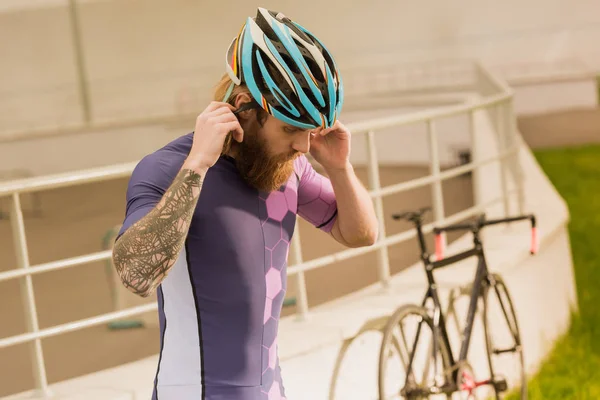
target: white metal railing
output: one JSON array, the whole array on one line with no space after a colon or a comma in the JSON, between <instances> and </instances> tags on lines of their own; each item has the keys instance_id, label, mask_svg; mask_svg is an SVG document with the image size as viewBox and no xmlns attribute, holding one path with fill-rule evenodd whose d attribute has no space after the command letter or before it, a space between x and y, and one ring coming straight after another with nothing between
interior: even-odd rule
<instances>
[{"instance_id":1,"label":"white metal railing","mask_svg":"<svg viewBox=\"0 0 600 400\"><path fill-rule=\"evenodd\" d=\"M512 103L513 94L510 88L481 65L475 63L478 79L478 85L485 94L476 102L446 107L410 114L370 120L348 125L354 136L364 135L367 146L369 193L373 200L380 226L380 233L377 243L369 247L350 249L308 261L303 261L298 228L293 237L291 254L294 260L288 268L288 275L297 275L297 316L302 319L308 315L308 303L304 272L371 252L377 252L379 279L383 287L387 287L390 277L388 247L413 238L415 234L412 230L389 236L385 235L383 197L420 187L431 186L435 221L425 227L425 232L431 231L433 224L450 223L472 216L494 203L503 202L505 214L509 213L509 199L508 179L513 176L521 210L523 206L522 174L518 160L517 133ZM46 189L63 187L122 178L130 175L136 163L124 164L69 173L10 181L0 185L0 196L11 196L11 224L18 265L17 269L0 273L0 282L12 279L20 279L28 333L0 339L0 348L26 343L30 343L36 388L43 396L51 396L48 386L41 343L41 339L143 313L157 309L157 304L143 305L80 320L40 330L32 281L32 275L109 259L112 252L108 250L37 265L30 264L20 196L25 193L36 192ZM375 139L378 130L407 125L426 122L430 157L430 175L425 177L381 188ZM478 136L475 127L475 113L481 111L488 112L498 140L498 155L481 161L474 156L469 164L442 171L438 151L436 123L441 118L463 115L468 117L472 151L476 151ZM475 206L452 215L445 215L441 186L443 181L467 172L472 172L475 191ZM476 196L480 170L483 166L496 162L500 163L502 195L484 205Z\"/></svg>"}]
</instances>

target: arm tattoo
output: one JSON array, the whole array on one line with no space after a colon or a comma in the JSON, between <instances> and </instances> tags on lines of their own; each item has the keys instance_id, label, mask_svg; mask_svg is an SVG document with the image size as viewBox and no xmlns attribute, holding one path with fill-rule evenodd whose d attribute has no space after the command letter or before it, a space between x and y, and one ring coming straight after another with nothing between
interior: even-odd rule
<instances>
[{"instance_id":1,"label":"arm tattoo","mask_svg":"<svg viewBox=\"0 0 600 400\"><path fill-rule=\"evenodd\" d=\"M182 169L178 174L155 208L125 231L116 243L113 250L113 263L124 285L134 293L143 297L149 296L167 275L170 269L174 264L185 242L189 227L199 196L202 185L202 177L194 171Z\"/></svg>"}]
</instances>

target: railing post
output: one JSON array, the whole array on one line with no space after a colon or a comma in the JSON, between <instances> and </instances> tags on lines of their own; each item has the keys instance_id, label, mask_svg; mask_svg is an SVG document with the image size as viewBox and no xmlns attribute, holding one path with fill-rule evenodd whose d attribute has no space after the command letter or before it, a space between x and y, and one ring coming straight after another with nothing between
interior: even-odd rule
<instances>
[{"instance_id":1,"label":"railing post","mask_svg":"<svg viewBox=\"0 0 600 400\"><path fill-rule=\"evenodd\" d=\"M377 191L381 189L381 184L380 180L378 158L374 131L368 131L367 136L368 178L370 189ZM389 288L390 272L388 249L386 245L378 249L377 254L378 273L381 284L385 288ZM379 232L377 241L380 242L386 238L385 227L385 217L383 207L382 196L378 196L373 199L377 218L379 223Z\"/></svg>"},{"instance_id":2,"label":"railing post","mask_svg":"<svg viewBox=\"0 0 600 400\"><path fill-rule=\"evenodd\" d=\"M11 208L11 223L13 238L18 266L25 269L29 268L30 264L26 239L23 215L18 192L13 194ZM47 379L42 348L40 339L36 339L30 345L30 353L32 362L35 387L44 397L50 397L51 393L48 387ZM19 279L21 289L21 294L25 310L27 328L29 332L39 332L39 327L35 299L34 295L31 275L27 275Z\"/></svg>"},{"instance_id":3,"label":"railing post","mask_svg":"<svg viewBox=\"0 0 600 400\"><path fill-rule=\"evenodd\" d=\"M432 197L434 218L435 222L439 224L444 220L445 216L443 197L442 183L440 176L441 171L438 144L434 121L428 118L427 123L427 129L430 154L430 173L435 180L432 184ZM446 247L446 235L442 233L443 246Z\"/></svg>"},{"instance_id":4,"label":"railing post","mask_svg":"<svg viewBox=\"0 0 600 400\"><path fill-rule=\"evenodd\" d=\"M524 177L520 156L520 145L519 136L515 112L514 111L514 98L511 96L507 103L506 109L507 129L507 143L509 143L508 148L515 152L513 156L509 158L513 173L513 177L517 191L519 213L524 213L525 206Z\"/></svg>"},{"instance_id":5,"label":"railing post","mask_svg":"<svg viewBox=\"0 0 600 400\"><path fill-rule=\"evenodd\" d=\"M475 127L476 124L475 119L475 110L471 109L469 112L469 132L471 143L471 162L475 163L479 161L478 138ZM472 183L474 203L480 210L483 204L482 196L480 192L481 188L480 183L480 177L481 175L479 169L482 167L475 167L472 171Z\"/></svg>"},{"instance_id":6,"label":"railing post","mask_svg":"<svg viewBox=\"0 0 600 400\"><path fill-rule=\"evenodd\" d=\"M297 300L296 304L297 308L297 318L302 321L307 319L308 315L308 307L305 278L304 271L301 271L296 274L297 278ZM296 223L296 227L292 239L291 248L292 246L293 252L294 264L297 265L303 262L300 239L300 235L298 223Z\"/></svg>"},{"instance_id":7,"label":"railing post","mask_svg":"<svg viewBox=\"0 0 600 400\"><path fill-rule=\"evenodd\" d=\"M496 132L499 146L499 152L502 157L499 160L500 165L501 185L502 194L505 218L509 216L510 212L508 189L508 179L507 175L509 159L503 156L507 149L507 133L509 128L504 117L504 103L500 103L495 107L496 121L497 121L496 128Z\"/></svg>"}]
</instances>

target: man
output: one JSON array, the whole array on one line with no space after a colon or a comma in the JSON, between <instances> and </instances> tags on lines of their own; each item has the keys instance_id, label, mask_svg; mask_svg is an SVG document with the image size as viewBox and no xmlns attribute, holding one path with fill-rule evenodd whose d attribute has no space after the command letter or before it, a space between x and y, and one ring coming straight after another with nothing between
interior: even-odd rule
<instances>
[{"instance_id":1,"label":"man","mask_svg":"<svg viewBox=\"0 0 600 400\"><path fill-rule=\"evenodd\" d=\"M128 187L126 217L114 247L113 260L123 284L133 292L145 297L157 290L161 338L161 350L154 386L153 400L272 400L285 398L277 352L277 327L286 287L286 263L297 214L345 245L353 247L371 245L376 241L378 225L370 197L355 175L349 160L351 133L337 120L343 100L342 82L332 57L314 36L282 14L259 8L255 19L249 18L227 52L227 73L217 87L214 100L197 118L194 132L179 138L140 161L132 175ZM328 178L317 173L305 157L308 151L324 169Z\"/></svg>"}]
</instances>

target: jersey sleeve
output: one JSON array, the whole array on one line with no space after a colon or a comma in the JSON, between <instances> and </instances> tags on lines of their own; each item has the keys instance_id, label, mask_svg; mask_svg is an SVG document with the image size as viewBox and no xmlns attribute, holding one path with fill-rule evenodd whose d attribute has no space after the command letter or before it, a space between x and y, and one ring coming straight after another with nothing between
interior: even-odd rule
<instances>
[{"instance_id":1,"label":"jersey sleeve","mask_svg":"<svg viewBox=\"0 0 600 400\"><path fill-rule=\"evenodd\" d=\"M133 171L129 181L126 193L126 204L125 217L122 225L117 235L117 239L131 226L146 215L157 205L172 182L174 178L168 166L153 154L145 157L137 164Z\"/></svg>"},{"instance_id":2,"label":"jersey sleeve","mask_svg":"<svg viewBox=\"0 0 600 400\"><path fill-rule=\"evenodd\" d=\"M297 168L299 181L298 192L298 215L299 215L316 227L326 232L330 232L334 224L337 217L337 205L332 185L329 179L317 172L312 166L306 157L303 155L297 159Z\"/></svg>"}]
</instances>

